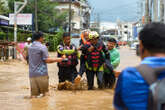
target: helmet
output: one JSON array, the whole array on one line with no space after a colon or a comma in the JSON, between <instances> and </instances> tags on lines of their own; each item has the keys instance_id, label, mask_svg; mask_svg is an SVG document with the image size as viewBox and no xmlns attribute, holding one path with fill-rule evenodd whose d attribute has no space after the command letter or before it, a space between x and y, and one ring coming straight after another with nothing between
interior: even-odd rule
<instances>
[{"instance_id":1,"label":"helmet","mask_svg":"<svg viewBox=\"0 0 165 110\"><path fill-rule=\"evenodd\" d=\"M29 38L28 36L27 41L31 41L32 40L30 36Z\"/></svg>"},{"instance_id":2,"label":"helmet","mask_svg":"<svg viewBox=\"0 0 165 110\"><path fill-rule=\"evenodd\" d=\"M95 31L93 31L89 33L89 39L92 39L100 37L99 36L99 34Z\"/></svg>"}]
</instances>

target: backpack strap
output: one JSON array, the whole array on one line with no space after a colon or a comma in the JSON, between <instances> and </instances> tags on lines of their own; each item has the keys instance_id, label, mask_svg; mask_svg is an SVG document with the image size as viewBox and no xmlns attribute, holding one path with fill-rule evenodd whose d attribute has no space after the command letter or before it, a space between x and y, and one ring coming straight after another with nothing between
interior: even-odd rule
<instances>
[{"instance_id":1,"label":"backpack strap","mask_svg":"<svg viewBox=\"0 0 165 110\"><path fill-rule=\"evenodd\" d=\"M160 67L156 68L152 68L150 67L146 64L142 64L136 67L136 68L140 73L144 79L145 80L146 80L149 85L153 84L157 79L158 75L163 71L165 71L165 66Z\"/></svg>"},{"instance_id":2,"label":"backpack strap","mask_svg":"<svg viewBox=\"0 0 165 110\"><path fill-rule=\"evenodd\" d=\"M142 64L136 67L136 68L140 73L144 79L145 80L146 80L149 85L150 85L156 81L157 79L157 75L155 73L154 69L145 64Z\"/></svg>"},{"instance_id":3,"label":"backpack strap","mask_svg":"<svg viewBox=\"0 0 165 110\"><path fill-rule=\"evenodd\" d=\"M146 64L142 64L136 67L136 68L140 73L144 79L145 80L146 80L149 85L150 85L157 81L158 76L161 72L165 71L165 66L158 67L156 68L152 68L150 67ZM155 89L151 89L151 91L149 93L148 102L148 106L147 110L159 110L158 107L160 107L159 105L158 98L159 100L158 94L160 93L156 90L158 90L158 87L153 88ZM165 110L165 109L161 109L161 110ZM155 90L155 94L154 92Z\"/></svg>"},{"instance_id":4,"label":"backpack strap","mask_svg":"<svg viewBox=\"0 0 165 110\"><path fill-rule=\"evenodd\" d=\"M160 66L162 67L154 68L154 70L157 76L162 72L165 71L165 66Z\"/></svg>"}]
</instances>

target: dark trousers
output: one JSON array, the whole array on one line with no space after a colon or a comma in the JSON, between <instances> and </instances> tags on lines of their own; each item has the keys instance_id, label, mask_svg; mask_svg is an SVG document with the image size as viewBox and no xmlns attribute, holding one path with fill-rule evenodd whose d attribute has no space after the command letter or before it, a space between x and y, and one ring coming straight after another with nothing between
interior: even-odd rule
<instances>
[{"instance_id":1,"label":"dark trousers","mask_svg":"<svg viewBox=\"0 0 165 110\"><path fill-rule=\"evenodd\" d=\"M29 63L29 56L27 54L26 59L28 65Z\"/></svg>"},{"instance_id":2,"label":"dark trousers","mask_svg":"<svg viewBox=\"0 0 165 110\"><path fill-rule=\"evenodd\" d=\"M87 79L88 85L88 90L89 90L93 89L94 81L94 77L96 74L98 87L99 88L101 89L103 86L103 72L98 72L100 71L95 72L95 71L86 70Z\"/></svg>"},{"instance_id":3,"label":"dark trousers","mask_svg":"<svg viewBox=\"0 0 165 110\"><path fill-rule=\"evenodd\" d=\"M105 72L103 76L104 78L104 87L107 88L113 88L114 85L116 80L115 75L112 73L107 73Z\"/></svg>"},{"instance_id":4,"label":"dark trousers","mask_svg":"<svg viewBox=\"0 0 165 110\"><path fill-rule=\"evenodd\" d=\"M61 82L65 82L67 80L71 82L74 82L74 80L77 76L78 72L77 74L77 70L76 67L59 67L59 73L58 71L59 80L59 84Z\"/></svg>"},{"instance_id":5,"label":"dark trousers","mask_svg":"<svg viewBox=\"0 0 165 110\"><path fill-rule=\"evenodd\" d=\"M85 61L85 56L83 55L81 55L80 60L80 65L79 74L81 77L86 70Z\"/></svg>"}]
</instances>

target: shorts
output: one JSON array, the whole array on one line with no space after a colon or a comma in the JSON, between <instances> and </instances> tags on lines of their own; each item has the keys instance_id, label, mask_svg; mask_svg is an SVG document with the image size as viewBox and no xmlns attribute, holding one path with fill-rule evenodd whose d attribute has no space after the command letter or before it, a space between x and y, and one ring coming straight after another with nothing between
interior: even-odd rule
<instances>
[{"instance_id":1,"label":"shorts","mask_svg":"<svg viewBox=\"0 0 165 110\"><path fill-rule=\"evenodd\" d=\"M28 65L29 63L29 56L26 56L26 59Z\"/></svg>"},{"instance_id":2,"label":"shorts","mask_svg":"<svg viewBox=\"0 0 165 110\"><path fill-rule=\"evenodd\" d=\"M47 76L41 76L37 77L34 77L30 78L30 82L31 92L31 96L37 96L41 94L46 94L44 93L48 92L49 82L49 77Z\"/></svg>"}]
</instances>

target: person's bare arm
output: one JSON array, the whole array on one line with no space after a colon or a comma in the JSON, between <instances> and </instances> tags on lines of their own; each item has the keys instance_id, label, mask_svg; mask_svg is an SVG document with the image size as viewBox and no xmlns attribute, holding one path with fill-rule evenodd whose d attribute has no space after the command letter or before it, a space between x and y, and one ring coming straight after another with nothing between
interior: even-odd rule
<instances>
[{"instance_id":1,"label":"person's bare arm","mask_svg":"<svg viewBox=\"0 0 165 110\"><path fill-rule=\"evenodd\" d=\"M47 63L49 63L60 62L64 59L62 58L52 58L48 57L45 61Z\"/></svg>"}]
</instances>

